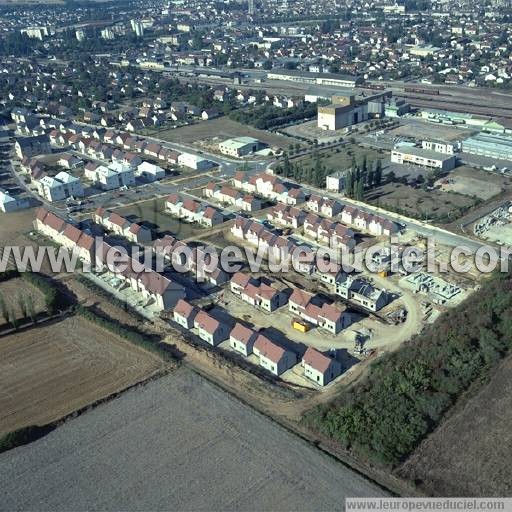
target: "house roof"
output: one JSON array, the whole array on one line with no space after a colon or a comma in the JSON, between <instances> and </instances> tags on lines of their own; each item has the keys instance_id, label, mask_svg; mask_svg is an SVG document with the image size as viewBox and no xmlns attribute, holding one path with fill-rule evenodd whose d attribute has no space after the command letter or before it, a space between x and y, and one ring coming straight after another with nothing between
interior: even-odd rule
<instances>
[{"instance_id":1,"label":"house roof","mask_svg":"<svg viewBox=\"0 0 512 512\"><path fill-rule=\"evenodd\" d=\"M40 221L40 222L44 222L45 219L49 212L48 211L48 210L42 207L40 208L38 208L36 212L36 219Z\"/></svg>"},{"instance_id":2,"label":"house roof","mask_svg":"<svg viewBox=\"0 0 512 512\"><path fill-rule=\"evenodd\" d=\"M109 217L109 222L118 226L122 227L127 223L128 223L127 219L114 212L112 212Z\"/></svg>"},{"instance_id":3,"label":"house roof","mask_svg":"<svg viewBox=\"0 0 512 512\"><path fill-rule=\"evenodd\" d=\"M295 288L291 296L290 297L289 302L291 302L305 308L308 304L313 296L313 295L306 291Z\"/></svg>"},{"instance_id":4,"label":"house roof","mask_svg":"<svg viewBox=\"0 0 512 512\"><path fill-rule=\"evenodd\" d=\"M266 337L260 334L259 334L254 344L254 348L261 352L259 353L271 361L277 364L282 358L285 354L285 349L281 347L274 343Z\"/></svg>"},{"instance_id":5,"label":"house roof","mask_svg":"<svg viewBox=\"0 0 512 512\"><path fill-rule=\"evenodd\" d=\"M193 305L183 299L179 299L174 309L175 313L184 318L189 318L197 313L197 308Z\"/></svg>"},{"instance_id":6,"label":"house roof","mask_svg":"<svg viewBox=\"0 0 512 512\"><path fill-rule=\"evenodd\" d=\"M66 222L52 212L48 212L48 214L44 220L44 224L53 229L59 232L63 230L66 224Z\"/></svg>"},{"instance_id":7,"label":"house roof","mask_svg":"<svg viewBox=\"0 0 512 512\"><path fill-rule=\"evenodd\" d=\"M304 364L311 367L319 372L324 373L328 370L333 361L331 358L325 355L312 347L308 347L304 355L302 360Z\"/></svg>"},{"instance_id":8,"label":"house roof","mask_svg":"<svg viewBox=\"0 0 512 512\"><path fill-rule=\"evenodd\" d=\"M231 277L231 282L241 287L245 287L250 281L252 279L248 275L241 272L237 272Z\"/></svg>"},{"instance_id":9,"label":"house roof","mask_svg":"<svg viewBox=\"0 0 512 512\"><path fill-rule=\"evenodd\" d=\"M195 324L199 325L200 328L212 335L220 326L220 322L214 318L204 311L200 311L197 315L195 319Z\"/></svg>"},{"instance_id":10,"label":"house roof","mask_svg":"<svg viewBox=\"0 0 512 512\"><path fill-rule=\"evenodd\" d=\"M339 321L343 314L346 308L339 307L333 304L329 305L330 304L323 304L322 309L320 315L330 321L335 322Z\"/></svg>"},{"instance_id":11,"label":"house roof","mask_svg":"<svg viewBox=\"0 0 512 512\"><path fill-rule=\"evenodd\" d=\"M82 233L77 245L81 248L91 251L94 245L94 238L86 233L82 232Z\"/></svg>"},{"instance_id":12,"label":"house roof","mask_svg":"<svg viewBox=\"0 0 512 512\"><path fill-rule=\"evenodd\" d=\"M230 336L239 342L246 346L254 339L257 333L252 329L241 324L241 323L237 322L231 332Z\"/></svg>"},{"instance_id":13,"label":"house roof","mask_svg":"<svg viewBox=\"0 0 512 512\"><path fill-rule=\"evenodd\" d=\"M63 235L71 241L77 244L82 234L82 231L74 226L70 224L67 224L64 230Z\"/></svg>"}]
</instances>

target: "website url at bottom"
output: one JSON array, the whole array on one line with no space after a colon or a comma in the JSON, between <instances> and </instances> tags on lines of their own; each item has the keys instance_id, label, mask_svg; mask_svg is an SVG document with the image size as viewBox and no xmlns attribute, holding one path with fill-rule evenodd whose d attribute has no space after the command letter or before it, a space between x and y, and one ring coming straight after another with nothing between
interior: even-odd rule
<instances>
[{"instance_id":1,"label":"website url at bottom","mask_svg":"<svg viewBox=\"0 0 512 512\"><path fill-rule=\"evenodd\" d=\"M448 512L475 511L499 511L512 512L512 498L385 498L347 498L345 502L345 511L352 511L370 512L391 511L439 511Z\"/></svg>"}]
</instances>

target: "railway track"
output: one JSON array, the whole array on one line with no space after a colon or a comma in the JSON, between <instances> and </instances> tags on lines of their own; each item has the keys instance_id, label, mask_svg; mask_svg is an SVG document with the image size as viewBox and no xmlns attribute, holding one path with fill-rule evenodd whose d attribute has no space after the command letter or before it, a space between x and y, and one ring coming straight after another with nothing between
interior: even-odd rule
<instances>
[{"instance_id":1,"label":"railway track","mask_svg":"<svg viewBox=\"0 0 512 512\"><path fill-rule=\"evenodd\" d=\"M508 119L512 119L512 106L507 106L501 105L492 107L480 105L475 105L474 103L457 100L452 97L449 99L441 95L435 96L425 96L412 95L405 93L396 92L395 96L407 99L413 106L424 107L437 108L456 112L483 115L490 117L498 117Z\"/></svg>"}]
</instances>

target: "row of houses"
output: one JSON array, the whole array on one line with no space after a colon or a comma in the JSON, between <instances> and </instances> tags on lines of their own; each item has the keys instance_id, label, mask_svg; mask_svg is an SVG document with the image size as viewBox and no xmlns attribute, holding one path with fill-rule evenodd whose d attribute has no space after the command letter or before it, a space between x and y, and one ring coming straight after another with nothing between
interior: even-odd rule
<instances>
[{"instance_id":1,"label":"row of houses","mask_svg":"<svg viewBox=\"0 0 512 512\"><path fill-rule=\"evenodd\" d=\"M253 277L242 272L237 272L232 277L230 283L230 288L231 292L252 306L267 312L272 312L278 308L286 304L288 300L286 294L267 283Z\"/></svg>"},{"instance_id":2,"label":"row of houses","mask_svg":"<svg viewBox=\"0 0 512 512\"><path fill-rule=\"evenodd\" d=\"M89 162L85 167L84 174L85 178L89 180L97 187L105 191L118 189L122 187L128 187L134 185L136 182L134 168L130 165L116 161L106 165L101 165L94 162Z\"/></svg>"},{"instance_id":3,"label":"row of houses","mask_svg":"<svg viewBox=\"0 0 512 512\"><path fill-rule=\"evenodd\" d=\"M340 214L343 208L342 204L337 200L319 196L312 193L305 204L306 208L315 213L331 218L336 216Z\"/></svg>"},{"instance_id":4,"label":"row of houses","mask_svg":"<svg viewBox=\"0 0 512 512\"><path fill-rule=\"evenodd\" d=\"M169 261L175 269L188 271L194 274L198 280L209 283L215 286L221 286L230 280L230 274L221 268L217 261L212 261L213 255L200 247L192 247L185 243L169 235L165 236L154 241L152 249L155 254L163 256L165 260Z\"/></svg>"},{"instance_id":5,"label":"row of houses","mask_svg":"<svg viewBox=\"0 0 512 512\"><path fill-rule=\"evenodd\" d=\"M174 165L178 163L178 159L181 153L164 147L159 144L125 132L117 132L113 130L96 129L85 134L81 133L75 133L66 128L58 130L52 130L49 135L51 143L58 146L72 146L77 150L103 160L110 160L113 156L115 149L110 146L116 146L122 150L128 151L139 155L143 155L151 157L162 162Z\"/></svg>"},{"instance_id":6,"label":"row of houses","mask_svg":"<svg viewBox=\"0 0 512 512\"><path fill-rule=\"evenodd\" d=\"M98 208L93 214L93 218L94 222L103 226L108 231L116 235L121 236L134 243L141 244L147 243L152 241L153 237L152 231L144 225L134 222L110 210L102 208Z\"/></svg>"},{"instance_id":7,"label":"row of houses","mask_svg":"<svg viewBox=\"0 0 512 512\"><path fill-rule=\"evenodd\" d=\"M295 205L305 202L306 196L301 186L282 181L278 176L263 172L257 175L249 176L244 171L239 171L234 174L233 183L234 187L242 190L251 194L255 194L268 199L290 205Z\"/></svg>"},{"instance_id":8,"label":"row of houses","mask_svg":"<svg viewBox=\"0 0 512 512\"><path fill-rule=\"evenodd\" d=\"M224 185L222 186L218 185L214 182L210 182L204 189L204 193L205 197L213 199L221 203L224 203L239 208L243 211L253 212L261 209L261 202L259 199L252 195L245 194L234 188Z\"/></svg>"},{"instance_id":9,"label":"row of houses","mask_svg":"<svg viewBox=\"0 0 512 512\"><path fill-rule=\"evenodd\" d=\"M179 300L173 312L173 320L185 329L190 331L194 329L199 338L213 346L216 346L229 339L229 344L232 349L245 357L255 355L260 366L278 377L297 364L297 354L293 351L286 348L276 343L263 334L237 321L233 327L216 318L210 313L197 306L191 304L185 300ZM320 386L326 385L340 375L342 371L340 363L334 359L325 355L310 346L303 355L301 363L305 376Z\"/></svg>"},{"instance_id":10,"label":"row of houses","mask_svg":"<svg viewBox=\"0 0 512 512\"><path fill-rule=\"evenodd\" d=\"M191 198L186 198L179 194L172 194L166 198L165 205L165 211L176 217L190 222L197 223L206 227L211 227L220 224L224 222L224 216L221 211L214 207Z\"/></svg>"},{"instance_id":11,"label":"row of houses","mask_svg":"<svg viewBox=\"0 0 512 512\"><path fill-rule=\"evenodd\" d=\"M37 135L35 136L17 138L14 146L17 157L21 160L26 157L29 158L41 154L47 154L51 153L51 147L49 137L46 135Z\"/></svg>"},{"instance_id":12,"label":"row of houses","mask_svg":"<svg viewBox=\"0 0 512 512\"><path fill-rule=\"evenodd\" d=\"M36 230L70 251L75 251L80 259L91 265L95 264L95 272L99 274L106 273L111 277L119 280L118 289L130 288L141 296L144 307L152 306L159 311L167 310L175 306L178 300L186 297L184 287L165 276L145 266L141 263L129 257L124 249L113 246L101 239L96 239L88 233L67 222L55 214L41 207L37 212L34 224Z\"/></svg>"},{"instance_id":13,"label":"row of houses","mask_svg":"<svg viewBox=\"0 0 512 512\"><path fill-rule=\"evenodd\" d=\"M384 217L363 211L351 205L345 205L341 213L341 221L345 224L352 226L356 229L367 232L372 235L377 236L390 236L400 231L400 226L396 223Z\"/></svg>"},{"instance_id":14,"label":"row of houses","mask_svg":"<svg viewBox=\"0 0 512 512\"><path fill-rule=\"evenodd\" d=\"M267 219L274 224L290 228L297 229L302 227L305 235L316 241L321 245L325 245L335 249L345 249L351 251L356 246L355 234L351 229L340 223L319 216L313 213L308 213L300 208L289 206L282 204L276 204L267 214Z\"/></svg>"},{"instance_id":15,"label":"row of houses","mask_svg":"<svg viewBox=\"0 0 512 512\"><path fill-rule=\"evenodd\" d=\"M75 149L94 158L105 160L116 160L128 163L135 167L143 162L142 157L146 156L164 164L185 166L197 170L206 170L215 166L216 164L200 156L188 153L182 153L163 146L156 142L125 132L118 133L113 130L96 129L86 135L54 130L50 131L50 140L54 145L63 146L71 146ZM110 146L118 146L117 150ZM128 151L126 155L121 151Z\"/></svg>"},{"instance_id":16,"label":"row of houses","mask_svg":"<svg viewBox=\"0 0 512 512\"><path fill-rule=\"evenodd\" d=\"M182 299L177 304L173 313L173 320L187 330L195 330L199 338L213 346L229 339L230 346L235 350L246 357L253 354L258 358L260 366L278 376L294 366L298 362L295 352L284 348L272 341L267 337L237 322L233 328L229 325L216 318L210 313L197 306L193 305Z\"/></svg>"},{"instance_id":17,"label":"row of houses","mask_svg":"<svg viewBox=\"0 0 512 512\"><path fill-rule=\"evenodd\" d=\"M268 229L260 222L249 219L245 219L241 217L237 217L231 229L231 234L235 237L248 242L256 246L267 254L269 259L276 261L281 261L287 257L290 262L295 255L295 269L300 272L307 274L314 272L315 266L315 254L308 246L298 246L293 242L285 237L277 235ZM300 249L300 255L294 252Z\"/></svg>"},{"instance_id":18,"label":"row of houses","mask_svg":"<svg viewBox=\"0 0 512 512\"><path fill-rule=\"evenodd\" d=\"M352 323L352 318L351 314L345 307L329 304L317 295L295 288L289 299L289 310L292 314L296 315L305 321L329 332L333 334L337 334Z\"/></svg>"},{"instance_id":19,"label":"row of houses","mask_svg":"<svg viewBox=\"0 0 512 512\"><path fill-rule=\"evenodd\" d=\"M392 221L384 217L374 214L370 214L350 205L343 205L338 201L328 198L315 195L311 195L305 203L306 208L316 213L330 218L341 215L341 221L345 224L360 230L368 232L373 235L378 236L384 235L388 236L399 231L399 226Z\"/></svg>"},{"instance_id":20,"label":"row of houses","mask_svg":"<svg viewBox=\"0 0 512 512\"><path fill-rule=\"evenodd\" d=\"M344 224L324 218L312 213L305 217L303 227L305 235L313 239L321 245L324 245L334 249L344 249L349 251L353 250L356 244L355 233Z\"/></svg>"}]
</instances>

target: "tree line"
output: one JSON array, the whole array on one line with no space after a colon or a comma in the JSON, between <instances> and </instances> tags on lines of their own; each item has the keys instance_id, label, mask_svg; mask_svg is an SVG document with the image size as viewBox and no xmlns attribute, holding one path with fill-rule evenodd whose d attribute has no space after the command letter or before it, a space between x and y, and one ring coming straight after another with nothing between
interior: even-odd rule
<instances>
[{"instance_id":1,"label":"tree line","mask_svg":"<svg viewBox=\"0 0 512 512\"><path fill-rule=\"evenodd\" d=\"M394 353L382 357L373 363L366 379L349 389L343 390L335 401L328 405L319 406L305 415L304 420L310 427L335 440L344 448L387 465L396 466L405 460L426 436L438 426L446 412L466 390L476 382L484 382L498 362L507 355L512 347L512 280L509 274L499 274L483 285L480 291L458 307L446 313Z\"/></svg>"}]
</instances>

